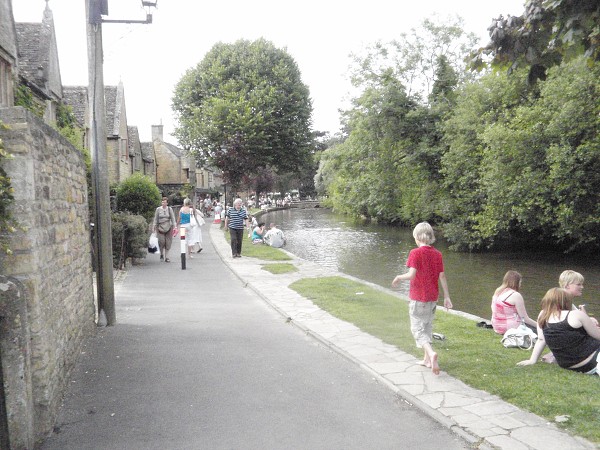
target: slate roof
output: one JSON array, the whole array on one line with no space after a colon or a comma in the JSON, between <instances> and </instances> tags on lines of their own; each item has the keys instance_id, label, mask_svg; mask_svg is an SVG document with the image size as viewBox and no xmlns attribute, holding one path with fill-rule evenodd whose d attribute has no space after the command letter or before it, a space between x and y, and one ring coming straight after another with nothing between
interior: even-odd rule
<instances>
[{"instance_id":1,"label":"slate roof","mask_svg":"<svg viewBox=\"0 0 600 450\"><path fill-rule=\"evenodd\" d=\"M87 87L83 86L63 86L63 102L67 105L71 106L75 117L81 127L85 129L86 123L86 116L87 94Z\"/></svg>"},{"instance_id":2,"label":"slate roof","mask_svg":"<svg viewBox=\"0 0 600 450\"><path fill-rule=\"evenodd\" d=\"M106 126L107 138L119 136L121 113L121 107L123 95L123 88L121 84L118 86L105 86L104 90L105 94ZM71 106L76 118L83 127L86 123L87 87L83 86L65 86L63 89L63 97L64 103Z\"/></svg>"},{"instance_id":3,"label":"slate roof","mask_svg":"<svg viewBox=\"0 0 600 450\"><path fill-rule=\"evenodd\" d=\"M47 4L44 12L43 21L40 23L15 23L15 27L17 40L17 48L19 75L49 99L53 97L48 85L50 75L51 53L51 46L55 44L53 30L53 18L52 13Z\"/></svg>"},{"instance_id":4,"label":"slate roof","mask_svg":"<svg viewBox=\"0 0 600 450\"><path fill-rule=\"evenodd\" d=\"M180 148L179 148L174 145L167 143L163 141L163 145L175 155L175 156L180 157L182 156L182 152Z\"/></svg>"},{"instance_id":5,"label":"slate roof","mask_svg":"<svg viewBox=\"0 0 600 450\"><path fill-rule=\"evenodd\" d=\"M140 141L138 127L136 126L128 126L128 150L129 156L135 156L136 152L136 148L140 148Z\"/></svg>"},{"instance_id":6,"label":"slate roof","mask_svg":"<svg viewBox=\"0 0 600 450\"><path fill-rule=\"evenodd\" d=\"M142 159L146 162L154 162L154 146L152 142L142 142L141 145Z\"/></svg>"},{"instance_id":7,"label":"slate roof","mask_svg":"<svg viewBox=\"0 0 600 450\"><path fill-rule=\"evenodd\" d=\"M15 23L18 42L18 51L19 71L21 75L29 81L33 83L41 89L44 87L45 81L43 75L44 66L39 58L40 51L40 42L42 31L42 23Z\"/></svg>"}]
</instances>

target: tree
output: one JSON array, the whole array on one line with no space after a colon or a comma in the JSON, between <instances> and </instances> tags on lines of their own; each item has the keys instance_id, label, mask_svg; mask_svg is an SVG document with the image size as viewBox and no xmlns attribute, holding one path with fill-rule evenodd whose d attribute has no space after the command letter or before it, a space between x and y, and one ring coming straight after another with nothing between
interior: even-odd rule
<instances>
[{"instance_id":1,"label":"tree","mask_svg":"<svg viewBox=\"0 0 600 450\"><path fill-rule=\"evenodd\" d=\"M600 3L596 0L528 0L523 14L517 17L513 16L495 18L488 29L490 37L490 43L473 54L472 66L478 68L484 66L484 56L492 55L491 64L496 67L509 68L509 72L518 67L528 67L530 83L545 78L548 68L582 55L593 60L600 60Z\"/></svg>"},{"instance_id":2,"label":"tree","mask_svg":"<svg viewBox=\"0 0 600 450\"><path fill-rule=\"evenodd\" d=\"M424 220L439 220L443 194L441 183L440 160L446 149L439 126L442 118L455 101L454 91L459 83L469 76L465 74L463 58L474 43L473 36L465 34L461 27L462 20L458 20L441 25L425 20L419 34L414 29L411 35L387 44L379 43L369 49L367 54L356 58L352 81L362 93L353 100L353 108L343 114L348 137L344 142L324 152L315 179L315 185L319 193L327 193L329 202L338 211L367 217L390 223L411 224Z\"/></svg>"},{"instance_id":3,"label":"tree","mask_svg":"<svg viewBox=\"0 0 600 450\"><path fill-rule=\"evenodd\" d=\"M181 144L192 152L199 161L212 163L222 171L227 182L238 186L245 176L252 178L269 169L279 172L294 171L306 161L312 145L310 128L312 108L308 87L302 83L299 69L291 56L263 38L253 42L241 40L233 44L217 43L196 67L188 70L176 86L173 98L173 107L179 123L175 133Z\"/></svg>"},{"instance_id":4,"label":"tree","mask_svg":"<svg viewBox=\"0 0 600 450\"><path fill-rule=\"evenodd\" d=\"M444 63L453 70L457 82L461 83L471 78L471 74L465 70L465 58L478 40L473 33L466 33L463 28L464 21L459 17L449 19L444 23L437 23L425 18L419 29L412 29L410 34L402 33L399 39L385 43L379 42L367 47L364 55L353 55L354 63L351 78L353 85L360 90L379 84L383 74L394 77L404 85L409 97L427 100L432 90L435 81L439 76L440 57L444 57Z\"/></svg>"},{"instance_id":5,"label":"tree","mask_svg":"<svg viewBox=\"0 0 600 450\"><path fill-rule=\"evenodd\" d=\"M139 173L135 173L117 185L116 190L116 200L117 210L121 212L130 212L130 213L143 216L150 223L159 204L160 206L161 195L157 186L150 178Z\"/></svg>"},{"instance_id":6,"label":"tree","mask_svg":"<svg viewBox=\"0 0 600 450\"><path fill-rule=\"evenodd\" d=\"M527 68L518 69L511 77L501 73L492 73L466 88L458 98L457 107L444 123L445 139L450 149L442 158L444 181L448 192L447 215L448 222L444 225L444 234L456 248L474 250L517 244L542 245L547 244L567 250L597 251L600 246L600 200L596 186L600 183L600 105L597 100L600 92L600 67L596 64L589 65L584 56L549 69L547 79L537 83L537 89L532 91L527 84Z\"/></svg>"}]
</instances>

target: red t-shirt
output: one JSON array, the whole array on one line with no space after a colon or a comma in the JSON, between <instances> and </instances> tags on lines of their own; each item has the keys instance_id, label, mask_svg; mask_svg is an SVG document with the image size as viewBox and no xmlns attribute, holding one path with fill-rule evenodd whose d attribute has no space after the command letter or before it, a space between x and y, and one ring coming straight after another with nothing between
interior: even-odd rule
<instances>
[{"instance_id":1,"label":"red t-shirt","mask_svg":"<svg viewBox=\"0 0 600 450\"><path fill-rule=\"evenodd\" d=\"M424 245L410 251L406 265L407 267L416 269L416 277L410 281L409 296L411 300L426 302L434 302L438 300L439 294L439 289L438 282L440 273L444 272L442 255L438 250L433 247Z\"/></svg>"}]
</instances>

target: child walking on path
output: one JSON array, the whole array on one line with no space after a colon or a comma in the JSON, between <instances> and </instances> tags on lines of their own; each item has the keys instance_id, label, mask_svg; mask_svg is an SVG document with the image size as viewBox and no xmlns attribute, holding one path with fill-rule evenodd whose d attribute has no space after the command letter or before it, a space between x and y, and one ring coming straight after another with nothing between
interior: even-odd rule
<instances>
[{"instance_id":1,"label":"child walking on path","mask_svg":"<svg viewBox=\"0 0 600 450\"><path fill-rule=\"evenodd\" d=\"M395 277L392 283L392 287L397 287L402 280L410 280L409 301L409 314L412 333L418 348L424 348L424 359L421 364L432 369L433 374L438 375L440 371L437 354L432 347L432 324L439 294L438 280L442 287L444 295L444 307L449 308L453 307L449 294L441 253L431 245L435 242L434 231L429 223L423 222L417 225L413 231L413 236L418 247L410 251L406 265L410 270L406 273Z\"/></svg>"}]
</instances>

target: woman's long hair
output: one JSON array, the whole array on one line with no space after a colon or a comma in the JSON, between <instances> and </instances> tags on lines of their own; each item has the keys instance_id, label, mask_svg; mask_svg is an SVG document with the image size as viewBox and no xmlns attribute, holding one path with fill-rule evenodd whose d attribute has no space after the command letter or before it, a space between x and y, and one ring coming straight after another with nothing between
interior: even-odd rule
<instances>
[{"instance_id":1,"label":"woman's long hair","mask_svg":"<svg viewBox=\"0 0 600 450\"><path fill-rule=\"evenodd\" d=\"M538 318L538 324L540 328L543 328L548 322L551 317L555 316L559 317L562 310L571 310L572 306L572 300L573 296L562 288L555 288L548 289L541 302L541 312Z\"/></svg>"},{"instance_id":2,"label":"woman's long hair","mask_svg":"<svg viewBox=\"0 0 600 450\"><path fill-rule=\"evenodd\" d=\"M502 285L497 288L494 295L497 296L503 291L508 288L512 289L515 291L519 292L521 282L522 278L521 274L513 270L509 270L504 276Z\"/></svg>"}]
</instances>

